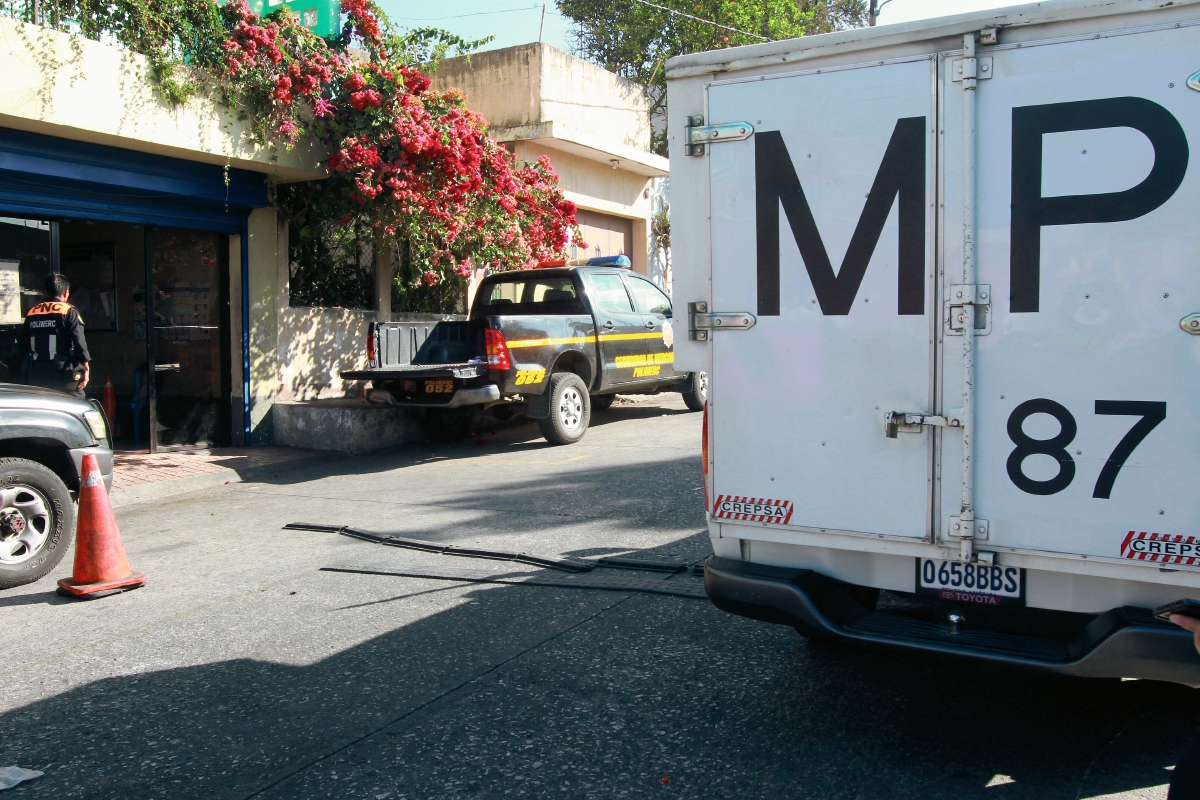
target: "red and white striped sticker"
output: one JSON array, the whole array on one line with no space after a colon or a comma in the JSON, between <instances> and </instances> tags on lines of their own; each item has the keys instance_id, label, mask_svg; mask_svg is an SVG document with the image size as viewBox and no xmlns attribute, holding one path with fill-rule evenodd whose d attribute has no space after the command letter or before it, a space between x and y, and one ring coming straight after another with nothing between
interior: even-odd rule
<instances>
[{"instance_id":1,"label":"red and white striped sticker","mask_svg":"<svg viewBox=\"0 0 1200 800\"><path fill-rule=\"evenodd\" d=\"M1167 563L1194 565L1200 562L1200 537L1129 531L1122 542L1121 549L1121 556L1130 559Z\"/></svg>"},{"instance_id":2,"label":"red and white striped sticker","mask_svg":"<svg viewBox=\"0 0 1200 800\"><path fill-rule=\"evenodd\" d=\"M719 495L714 505L714 516L733 520L785 524L789 524L793 511L793 503L789 500L766 499L743 496Z\"/></svg>"}]
</instances>

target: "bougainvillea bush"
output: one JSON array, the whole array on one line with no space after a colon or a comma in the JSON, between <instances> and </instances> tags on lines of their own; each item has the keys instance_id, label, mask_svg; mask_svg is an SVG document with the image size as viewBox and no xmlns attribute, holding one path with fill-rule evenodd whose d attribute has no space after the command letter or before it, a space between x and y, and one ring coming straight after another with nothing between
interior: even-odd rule
<instances>
[{"instance_id":1,"label":"bougainvillea bush","mask_svg":"<svg viewBox=\"0 0 1200 800\"><path fill-rule=\"evenodd\" d=\"M94 38L107 37L148 56L166 97L179 103L198 90L212 93L249 124L256 142L286 149L307 136L328 146L330 179L278 187L277 199L303 241L329 239L329 230L356 231L353 249L358 255L368 235L372 249L387 244L400 251L401 279L433 286L469 275L472 265L495 269L530 268L540 260L560 258L571 241L581 245L574 204L565 198L549 161L521 162L487 134L487 121L469 110L460 91L436 92L417 65L444 53L447 46L470 44L437 31L395 32L370 0L341 0L346 22L340 36L324 40L307 30L285 5L262 19L251 12L245 0L219 5L212 0L65 0L55 8L61 17L41 22L71 28Z\"/></svg>"}]
</instances>

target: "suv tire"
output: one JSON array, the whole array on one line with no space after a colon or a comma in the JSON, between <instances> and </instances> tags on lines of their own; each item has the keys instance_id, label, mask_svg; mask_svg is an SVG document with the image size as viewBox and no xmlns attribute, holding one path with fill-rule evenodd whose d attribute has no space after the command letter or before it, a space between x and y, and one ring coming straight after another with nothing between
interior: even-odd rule
<instances>
[{"instance_id":1,"label":"suv tire","mask_svg":"<svg viewBox=\"0 0 1200 800\"><path fill-rule=\"evenodd\" d=\"M0 458L0 589L6 589L38 581L57 566L71 546L75 530L75 514L70 494L65 484L56 474L42 464L22 458Z\"/></svg>"},{"instance_id":2,"label":"suv tire","mask_svg":"<svg viewBox=\"0 0 1200 800\"><path fill-rule=\"evenodd\" d=\"M708 378L706 372L694 372L689 375L689 388L681 394L688 409L696 412L703 411L708 396Z\"/></svg>"},{"instance_id":3,"label":"suv tire","mask_svg":"<svg viewBox=\"0 0 1200 800\"><path fill-rule=\"evenodd\" d=\"M586 387L579 375L564 372L552 375L548 389L550 396L550 414L548 418L539 420L540 431L547 441L554 445L563 445L575 443L585 435L590 421L591 399Z\"/></svg>"}]
</instances>

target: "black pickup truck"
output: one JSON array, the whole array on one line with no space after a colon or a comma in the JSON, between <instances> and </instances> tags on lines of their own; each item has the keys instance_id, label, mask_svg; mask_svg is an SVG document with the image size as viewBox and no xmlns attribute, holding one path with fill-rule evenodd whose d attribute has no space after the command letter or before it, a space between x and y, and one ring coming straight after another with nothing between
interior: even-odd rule
<instances>
[{"instance_id":1,"label":"black pickup truck","mask_svg":"<svg viewBox=\"0 0 1200 800\"><path fill-rule=\"evenodd\" d=\"M610 407L616 394L680 392L690 410L703 410L708 385L705 373L679 373L674 370L672 305L668 297L650 281L621 267L597 265L502 272L481 281L467 320L436 322L408 364L395 354L406 323L376 323L370 328L368 350L369 369L343 372L343 379L372 381L367 397L372 402L425 408L426 423L448 436L467 434L474 407L523 406L528 417L538 420L542 434L553 444L570 444L584 437L592 411Z\"/></svg>"}]
</instances>

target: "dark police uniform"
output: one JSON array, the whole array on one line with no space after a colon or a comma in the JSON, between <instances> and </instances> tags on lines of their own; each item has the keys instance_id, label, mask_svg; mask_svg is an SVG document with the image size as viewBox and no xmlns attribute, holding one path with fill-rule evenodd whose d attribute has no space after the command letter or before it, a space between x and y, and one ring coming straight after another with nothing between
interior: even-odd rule
<instances>
[{"instance_id":1,"label":"dark police uniform","mask_svg":"<svg viewBox=\"0 0 1200 800\"><path fill-rule=\"evenodd\" d=\"M24 324L24 333L28 348L26 363L28 383L66 392L82 398L85 393L77 387L83 376L83 365L90 361L85 339L83 321L77 309L63 300L49 300L36 305L27 313Z\"/></svg>"}]
</instances>

